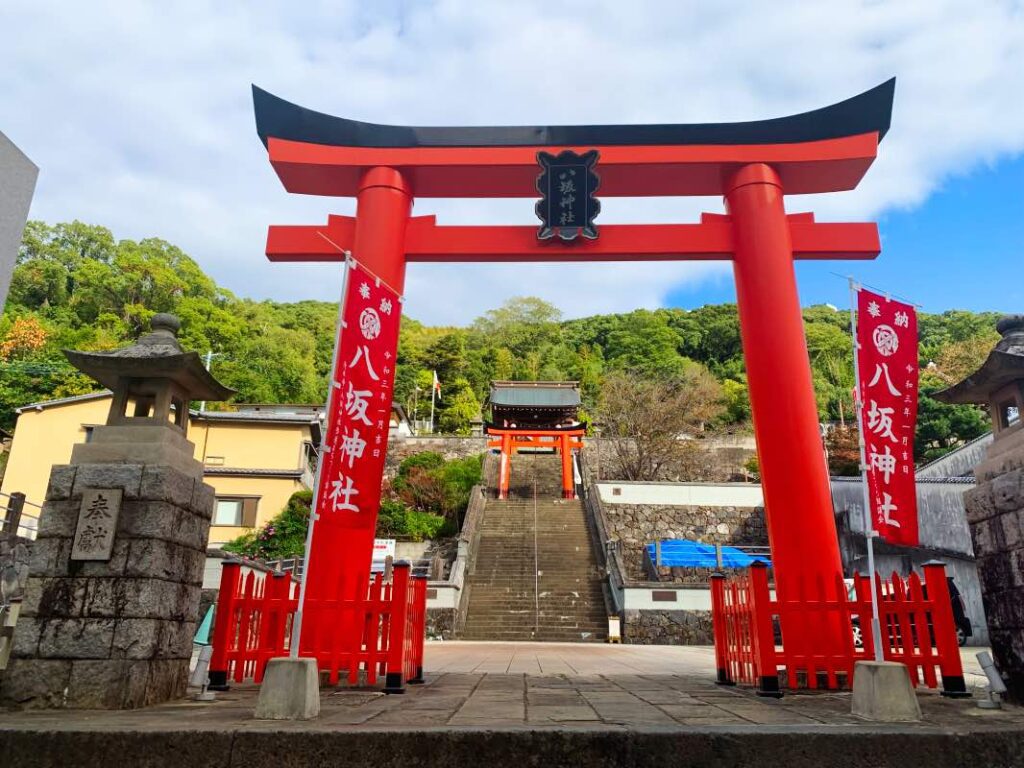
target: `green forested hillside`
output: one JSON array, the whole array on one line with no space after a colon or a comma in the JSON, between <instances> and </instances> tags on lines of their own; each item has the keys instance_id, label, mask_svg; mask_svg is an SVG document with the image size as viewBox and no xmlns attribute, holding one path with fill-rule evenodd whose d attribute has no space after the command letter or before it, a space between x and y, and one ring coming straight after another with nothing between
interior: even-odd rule
<instances>
[{"instance_id":1,"label":"green forested hillside","mask_svg":"<svg viewBox=\"0 0 1024 768\"><path fill-rule=\"evenodd\" d=\"M159 239L117 241L107 229L78 222L53 225L29 222L0 327L0 427L12 428L15 408L29 402L91 391L92 384L70 368L60 351L64 348L99 350L118 347L138 335L154 312L171 311L182 317L182 344L201 353L214 352L212 371L238 393L238 402L319 402L323 397L336 307L324 302L275 303L244 300L217 286L186 253ZM403 318L396 396L412 411L415 387L420 386L419 417L427 417L432 370L443 384L436 423L443 432L464 433L479 410L490 379L577 379L582 382L586 409L594 409L604 373L614 370L635 371L646 377L672 377L706 368L719 382L725 407L719 428L742 429L750 415L735 304L711 305L692 310L664 309L563 320L557 308L537 298L518 298L490 311L465 328L428 327L411 318ZM940 315L920 314L922 393L937 390L977 366L994 343L996 314L950 311ZM821 419L840 422L850 420L853 377L848 311L814 305L803 312ZM970 407L951 408L922 398L917 459L937 456L958 442L978 435L988 427L983 413Z\"/></svg>"}]
</instances>

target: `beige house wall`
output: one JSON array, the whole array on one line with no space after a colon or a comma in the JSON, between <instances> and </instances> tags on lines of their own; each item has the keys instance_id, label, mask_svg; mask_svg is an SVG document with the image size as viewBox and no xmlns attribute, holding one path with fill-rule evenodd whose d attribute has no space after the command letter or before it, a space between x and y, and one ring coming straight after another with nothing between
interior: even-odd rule
<instances>
[{"instance_id":1,"label":"beige house wall","mask_svg":"<svg viewBox=\"0 0 1024 768\"><path fill-rule=\"evenodd\" d=\"M73 445L86 441L87 427L105 424L110 404L110 396L24 410L18 417L7 467L0 492L7 494L17 491L25 493L28 501L38 504L43 502L52 465L69 462ZM232 469L261 470L301 470L306 446L312 440L309 425L301 423L225 422L196 419L191 422L187 436L195 444L195 456L214 472ZM261 525L281 511L292 493L305 488L297 478L254 475L234 476L208 473L204 480L214 488L218 497L240 498L258 497L256 524ZM243 527L211 526L210 546L218 546L249 530Z\"/></svg>"},{"instance_id":2,"label":"beige house wall","mask_svg":"<svg viewBox=\"0 0 1024 768\"><path fill-rule=\"evenodd\" d=\"M5 494L20 492L25 493L27 501L41 505L44 499L52 465L69 463L73 445L86 441L86 427L105 424L111 400L107 397L23 411L18 417L7 466L0 491Z\"/></svg>"},{"instance_id":3,"label":"beige house wall","mask_svg":"<svg viewBox=\"0 0 1024 768\"><path fill-rule=\"evenodd\" d=\"M214 487L218 498L241 498L259 496L257 508L257 526L263 525L281 511L293 493L305 489L299 481L289 478L267 478L208 476L204 480ZM241 527L211 525L209 539L209 547L218 547L252 529Z\"/></svg>"}]
</instances>

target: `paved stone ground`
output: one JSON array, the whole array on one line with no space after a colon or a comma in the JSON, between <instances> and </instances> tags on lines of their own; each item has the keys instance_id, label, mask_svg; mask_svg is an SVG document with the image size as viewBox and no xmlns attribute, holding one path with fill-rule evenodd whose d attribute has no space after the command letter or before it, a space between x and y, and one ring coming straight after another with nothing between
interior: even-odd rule
<instances>
[{"instance_id":1,"label":"paved stone ground","mask_svg":"<svg viewBox=\"0 0 1024 768\"><path fill-rule=\"evenodd\" d=\"M746 687L720 687L713 683L713 649L709 647L573 644L445 642L427 646L426 684L410 687L404 696L387 696L370 689L328 689L323 691L321 720L300 727L319 728L361 727L416 728L427 726L550 727L593 727L624 729L640 727L778 725L863 726L850 712L850 694L816 692L788 693L780 700L762 698ZM258 689L251 685L238 685L211 704L187 702L128 712L59 711L0 714L0 728L12 726L67 728L125 726L147 728L260 728L251 718ZM1024 710L1010 709L992 713L979 710L973 700L949 700L925 690L919 695L925 718L921 726L1024 725ZM978 675L969 676L969 687L984 680ZM965 667L974 655L965 653Z\"/></svg>"},{"instance_id":2,"label":"paved stone ground","mask_svg":"<svg viewBox=\"0 0 1024 768\"><path fill-rule=\"evenodd\" d=\"M559 766L597 759L600 765L760 765L766 749L778 750L792 768L815 756L808 745L819 739L830 756L805 764L870 765L1024 765L1024 709L980 710L974 700L949 700L931 691L919 694L924 722L897 726L868 724L850 715L850 693L789 693L780 700L759 698L749 688L716 686L712 678L713 651L709 648L572 644L445 643L428 645L426 684L409 687L406 695L388 696L369 689L324 689L320 720L305 723L253 721L256 687L240 684L211 703L182 702L129 712L63 711L0 712L0 757L10 753L17 768L39 765L111 766L261 765L252 757L259 744L277 744L270 765L459 765L482 749L495 749L492 764ZM137 756L111 761L66 760L68 750L79 751L82 740ZM695 761L648 751L666 743L706 751L709 758ZM352 744L382 743L391 757L374 762L373 755L351 754ZM320 757L281 762L285 743L297 755L317 743ZM422 746L441 738L446 759L435 761ZM189 749L205 743L209 743L201 757L189 757ZM724 745L740 751L725 758Z\"/></svg>"}]
</instances>

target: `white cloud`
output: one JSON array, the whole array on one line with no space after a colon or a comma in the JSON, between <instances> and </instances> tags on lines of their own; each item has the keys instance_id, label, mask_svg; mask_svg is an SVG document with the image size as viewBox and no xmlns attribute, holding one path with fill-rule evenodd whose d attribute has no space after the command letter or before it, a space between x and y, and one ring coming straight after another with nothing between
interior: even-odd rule
<instances>
[{"instance_id":1,"label":"white cloud","mask_svg":"<svg viewBox=\"0 0 1024 768\"><path fill-rule=\"evenodd\" d=\"M874 168L856 192L790 201L794 210L814 209L822 219L856 219L918 204L948 176L1024 149L1024 12L1017 3L916 0L898 3L858 2L586 2L443 0L436 2L305 2L49 3L38 0L7 0L0 12L0 127L42 167L32 215L52 221L76 218L110 226L119 237L161 236L186 248L214 277L243 296L335 299L337 267L268 264L261 252L269 223L319 223L331 212L351 213L351 201L286 195L270 168L253 129L249 82L311 108L364 120L405 124L502 124L725 121L772 117L826 105L898 75L894 122ZM533 294L556 300L569 315L660 305L673 287L728 275L727 264L648 264L572 266L411 266L408 312L429 322L464 322L510 295ZM600 221L693 221L700 210L722 210L718 200L607 200ZM531 201L424 201L417 203L417 213L437 212L443 222L533 222Z\"/></svg>"}]
</instances>

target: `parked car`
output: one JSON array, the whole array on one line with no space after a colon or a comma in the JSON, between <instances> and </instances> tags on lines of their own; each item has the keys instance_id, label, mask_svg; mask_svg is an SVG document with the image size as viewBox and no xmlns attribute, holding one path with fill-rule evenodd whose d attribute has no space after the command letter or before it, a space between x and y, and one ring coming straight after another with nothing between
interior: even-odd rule
<instances>
[{"instance_id":1,"label":"parked car","mask_svg":"<svg viewBox=\"0 0 1024 768\"><path fill-rule=\"evenodd\" d=\"M973 629L970 620L967 615L963 598L952 577L947 576L947 581L958 645L963 647L973 634ZM863 630L861 624L860 617L855 615L852 618L854 646L858 648L863 647ZM846 579L848 594L848 599L852 601L856 597L853 579ZM930 620L928 626L932 642L934 643L934 636ZM913 626L912 632L917 630Z\"/></svg>"}]
</instances>

